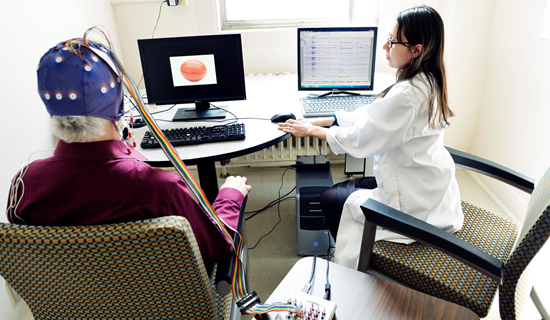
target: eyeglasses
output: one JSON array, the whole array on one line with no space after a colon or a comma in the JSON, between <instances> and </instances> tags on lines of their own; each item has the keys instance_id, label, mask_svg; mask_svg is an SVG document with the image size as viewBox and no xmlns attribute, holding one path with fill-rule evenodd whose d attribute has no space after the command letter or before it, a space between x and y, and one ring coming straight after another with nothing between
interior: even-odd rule
<instances>
[{"instance_id":1,"label":"eyeglasses","mask_svg":"<svg viewBox=\"0 0 550 320\"><path fill-rule=\"evenodd\" d=\"M403 42L395 41L391 40L388 36L387 40L389 48L394 48L392 47L396 44L400 44L405 45L410 43L408 42Z\"/></svg>"}]
</instances>

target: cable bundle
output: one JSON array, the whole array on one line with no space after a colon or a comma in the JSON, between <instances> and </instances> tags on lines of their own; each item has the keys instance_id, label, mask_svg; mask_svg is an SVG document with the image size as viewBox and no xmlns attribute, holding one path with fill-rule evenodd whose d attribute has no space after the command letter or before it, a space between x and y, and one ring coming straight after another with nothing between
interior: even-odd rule
<instances>
[{"instance_id":1,"label":"cable bundle","mask_svg":"<svg viewBox=\"0 0 550 320\"><path fill-rule=\"evenodd\" d=\"M69 50L77 50L73 47L78 44L91 50L111 66L113 70L120 78L127 90L134 99L136 103L136 108L149 129L160 145L163 151L185 183L196 201L206 214L211 217L215 223L225 236L231 245L235 253L235 267L232 278L232 294L235 301L240 302L248 296L255 295L255 291L250 295L246 292L245 271L241 260L243 247L242 236L234 229L227 225L219 217L209 202L201 188L179 156L177 152L162 132L149 111L138 92L138 88L134 82L127 74L112 48L109 38L102 30L96 27L86 30L82 42L76 39L68 41L66 45ZM270 305L261 305L258 297L245 306L246 308L241 309L241 313L260 314L276 311L299 313L298 308L292 305L279 303ZM108 47L98 42L87 40L90 34L95 31L99 31L108 43ZM88 43L93 43L101 46L106 52L102 52L88 45ZM106 54L109 53L110 57L116 64L114 67ZM234 241L229 229L235 233L235 241Z\"/></svg>"}]
</instances>

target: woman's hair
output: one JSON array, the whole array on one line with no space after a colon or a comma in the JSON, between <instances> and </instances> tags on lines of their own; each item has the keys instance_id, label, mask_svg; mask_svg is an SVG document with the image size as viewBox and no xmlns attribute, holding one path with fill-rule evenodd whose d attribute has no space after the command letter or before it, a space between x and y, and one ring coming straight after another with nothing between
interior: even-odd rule
<instances>
[{"instance_id":1,"label":"woman's hair","mask_svg":"<svg viewBox=\"0 0 550 320\"><path fill-rule=\"evenodd\" d=\"M97 117L87 116L52 116L50 125L52 134L65 142L70 143L77 141L84 142L99 138L105 134L105 130L112 120ZM118 130L121 131L124 126L124 117L121 117L116 123Z\"/></svg>"},{"instance_id":2,"label":"woman's hair","mask_svg":"<svg viewBox=\"0 0 550 320\"><path fill-rule=\"evenodd\" d=\"M411 80L417 75L421 73L425 74L427 78L429 90L429 125L433 128L437 126L445 127L449 124L449 120L454 114L448 104L446 75L443 57L444 55L444 26L442 18L433 8L426 6L419 6L402 11L397 17L397 31L395 37L398 42L402 42L403 34L409 43L404 45L408 47L421 44L423 48L421 55L413 59L410 65L400 68L397 72L397 83L404 81ZM385 96L394 85L381 92L380 96ZM437 108L434 113L434 104L437 99Z\"/></svg>"}]
</instances>

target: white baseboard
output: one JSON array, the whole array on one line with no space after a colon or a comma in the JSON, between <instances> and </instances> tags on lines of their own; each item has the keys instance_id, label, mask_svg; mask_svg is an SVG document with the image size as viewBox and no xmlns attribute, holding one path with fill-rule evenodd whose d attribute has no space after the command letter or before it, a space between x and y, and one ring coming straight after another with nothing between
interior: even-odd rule
<instances>
[{"instance_id":1,"label":"white baseboard","mask_svg":"<svg viewBox=\"0 0 550 320\"><path fill-rule=\"evenodd\" d=\"M507 216L508 219L521 227L524 220L528 202L529 195L522 191L516 189L492 178L469 171L468 172L472 177L495 203L500 207ZM527 199L521 195L522 193L527 195Z\"/></svg>"}]
</instances>

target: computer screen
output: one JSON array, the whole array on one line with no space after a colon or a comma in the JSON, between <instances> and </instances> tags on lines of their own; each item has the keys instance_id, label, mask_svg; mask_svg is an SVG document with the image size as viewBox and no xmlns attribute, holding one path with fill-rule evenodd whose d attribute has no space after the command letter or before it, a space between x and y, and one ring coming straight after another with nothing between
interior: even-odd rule
<instances>
[{"instance_id":1,"label":"computer screen","mask_svg":"<svg viewBox=\"0 0 550 320\"><path fill-rule=\"evenodd\" d=\"M332 28L325 27L321 28L298 28L298 90L329 90L333 91L344 90L373 90L375 64L375 54L377 35L377 27L348 27Z\"/></svg>"},{"instance_id":2,"label":"computer screen","mask_svg":"<svg viewBox=\"0 0 550 320\"><path fill-rule=\"evenodd\" d=\"M225 110L210 108L210 102L240 100L245 100L246 96L241 41L240 34L228 34L226 35L216 35L147 39L139 39L138 43L148 103L154 103L158 105L191 103L195 103L195 110L178 109L173 120L191 120L209 118L225 118Z\"/></svg>"}]
</instances>

